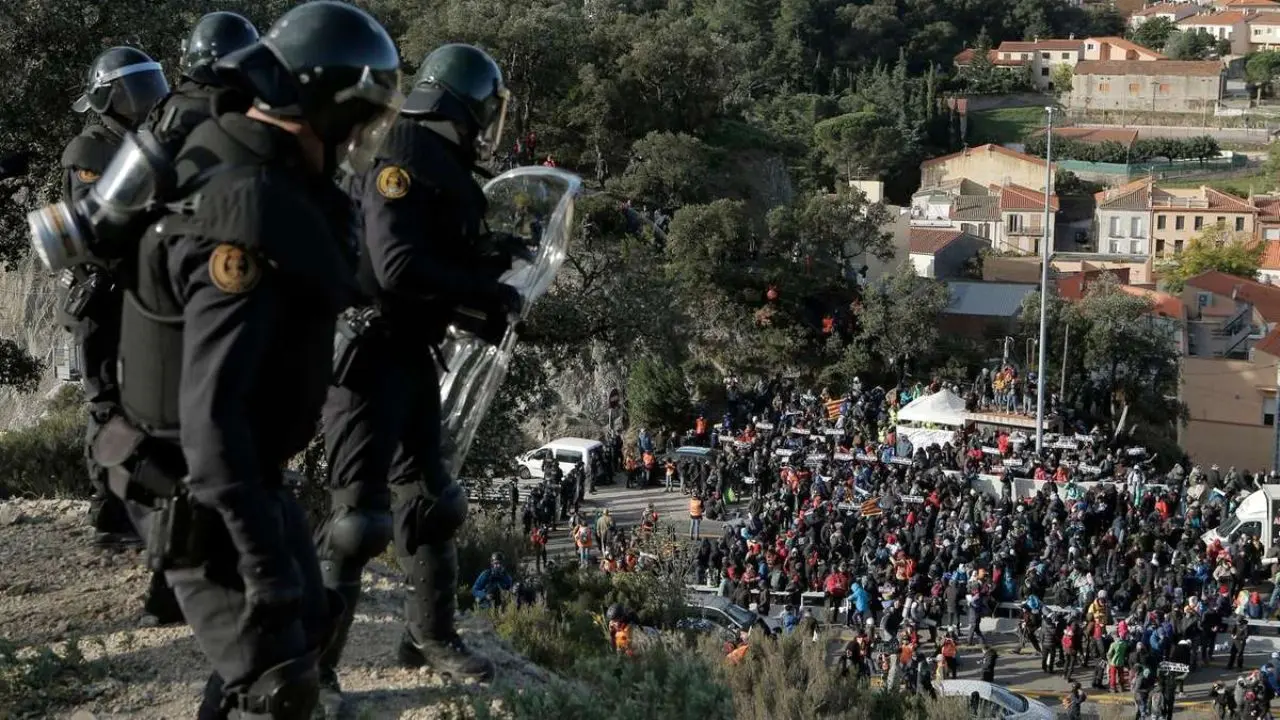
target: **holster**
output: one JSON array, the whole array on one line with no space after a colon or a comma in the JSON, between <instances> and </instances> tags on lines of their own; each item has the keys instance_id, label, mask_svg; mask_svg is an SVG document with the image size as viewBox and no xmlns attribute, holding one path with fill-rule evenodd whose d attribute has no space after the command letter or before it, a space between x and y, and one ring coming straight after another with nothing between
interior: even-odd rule
<instances>
[{"instance_id":1,"label":"holster","mask_svg":"<svg viewBox=\"0 0 1280 720\"><path fill-rule=\"evenodd\" d=\"M92 453L96 461L108 471L108 482L111 492L122 500L151 509L151 518L145 539L149 569L157 571L196 566L204 561L201 538L207 536L208 524L213 520L206 511L199 512L191 502L183 481L185 474L178 450L164 446L133 425L123 416L115 415L102 425L92 442Z\"/></svg>"},{"instance_id":2,"label":"holster","mask_svg":"<svg viewBox=\"0 0 1280 720\"><path fill-rule=\"evenodd\" d=\"M336 325L333 358L333 376L332 383L337 386L346 386L354 379L362 375L370 366L371 347L386 336L386 330L380 309L374 306L359 308L349 308L338 317Z\"/></svg>"},{"instance_id":3,"label":"holster","mask_svg":"<svg viewBox=\"0 0 1280 720\"><path fill-rule=\"evenodd\" d=\"M101 303L102 299L109 293L113 285L110 277L104 272L93 270L82 278L71 277L70 282L64 281L68 291L65 300L63 311L70 318L77 322L87 317L96 305Z\"/></svg>"}]
</instances>

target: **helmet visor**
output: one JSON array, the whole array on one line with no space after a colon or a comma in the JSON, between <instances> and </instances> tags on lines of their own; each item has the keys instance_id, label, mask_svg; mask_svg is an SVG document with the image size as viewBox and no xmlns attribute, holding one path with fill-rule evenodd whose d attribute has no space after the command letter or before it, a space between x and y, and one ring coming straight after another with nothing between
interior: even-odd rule
<instances>
[{"instance_id":1,"label":"helmet visor","mask_svg":"<svg viewBox=\"0 0 1280 720\"><path fill-rule=\"evenodd\" d=\"M370 109L366 118L354 125L345 143L338 150L338 162L355 173L363 173L373 168L381 149L399 114L404 98L398 89L399 72L390 87L377 83L367 69L365 74L357 85L341 92L336 98L337 102L363 101Z\"/></svg>"},{"instance_id":2,"label":"helmet visor","mask_svg":"<svg viewBox=\"0 0 1280 720\"><path fill-rule=\"evenodd\" d=\"M481 132L476 142L479 159L486 160L492 158L499 149L505 125L505 119L511 97L510 92L505 88L500 88L496 97L498 107L494 118Z\"/></svg>"}]
</instances>

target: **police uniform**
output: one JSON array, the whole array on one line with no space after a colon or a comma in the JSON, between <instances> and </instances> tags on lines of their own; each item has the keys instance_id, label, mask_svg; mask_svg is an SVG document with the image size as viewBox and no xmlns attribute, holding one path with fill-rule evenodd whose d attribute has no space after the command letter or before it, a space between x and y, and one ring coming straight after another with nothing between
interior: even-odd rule
<instances>
[{"instance_id":1,"label":"police uniform","mask_svg":"<svg viewBox=\"0 0 1280 720\"><path fill-rule=\"evenodd\" d=\"M199 83L184 77L168 96L155 107L142 125L142 129L156 135L159 140L167 146L173 146L175 150L181 147L185 139L195 128L214 115L215 100L220 102L225 98L235 98L236 94L224 88ZM242 107L233 108L221 107L220 110L241 110L248 106L246 101Z\"/></svg>"},{"instance_id":2,"label":"police uniform","mask_svg":"<svg viewBox=\"0 0 1280 720\"><path fill-rule=\"evenodd\" d=\"M407 634L401 646L401 662L421 666L421 647L428 642L456 647L460 663L467 655L455 632L457 564L453 534L467 516L466 495L443 465L441 454L441 408L435 353L459 300L483 304L485 295L497 292L496 274L475 269L475 245L482 234L487 203L460 152L429 127L402 117L390 132L380 162L369 172L348 178L347 188L356 205L360 259L356 278L365 301L379 310L378 328L361 338L361 358L330 392L323 422L333 504L332 512L317 536L326 586L341 593L351 614L359 597L362 567L392 540L409 584L406 606ZM322 672L333 672L345 638L341 638L322 662ZM473 662L471 671L484 674Z\"/></svg>"},{"instance_id":3,"label":"police uniform","mask_svg":"<svg viewBox=\"0 0 1280 720\"><path fill-rule=\"evenodd\" d=\"M176 163L179 188L219 166L181 211L167 216L147 231L138 250L136 275L126 296L120 350L121 403L131 427L145 435L131 440L129 429L109 426L98 442L99 460L112 469L113 489L129 498L126 504L143 537L152 537L158 521L174 528L165 572L200 646L214 667L200 716L235 708L248 717L289 717L271 703L314 705L314 658L330 625L329 608L304 513L282 485L281 468L310 441L329 380L334 320L350 286L349 268L333 229L345 223L345 197L322 177L305 171L296 139L282 130L236 113L205 122L193 131ZM189 492L185 513L181 499L164 504L166 480Z\"/></svg>"},{"instance_id":4,"label":"police uniform","mask_svg":"<svg viewBox=\"0 0 1280 720\"><path fill-rule=\"evenodd\" d=\"M63 171L63 198L70 200L81 200L103 173L120 146L123 136L129 130L111 117L99 116L86 126L65 148L61 157L61 164Z\"/></svg>"}]
</instances>

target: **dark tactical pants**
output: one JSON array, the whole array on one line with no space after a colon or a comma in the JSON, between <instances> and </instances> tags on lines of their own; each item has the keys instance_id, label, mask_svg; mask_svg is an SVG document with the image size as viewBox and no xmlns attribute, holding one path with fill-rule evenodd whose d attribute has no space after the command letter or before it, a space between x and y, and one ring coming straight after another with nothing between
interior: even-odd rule
<instances>
[{"instance_id":1,"label":"dark tactical pants","mask_svg":"<svg viewBox=\"0 0 1280 720\"><path fill-rule=\"evenodd\" d=\"M213 667L198 714L199 720L247 716L229 714L224 700L229 696L248 695L249 688L268 670L288 662L314 656L325 641L332 626L329 605L304 511L287 491L280 489L269 492L275 522L279 523L285 551L292 558L302 584L301 606L287 618L275 618L270 623L249 624L245 588L238 571L239 556L225 533L209 538L206 554L210 559L198 568L168 570L165 575L201 649ZM132 501L125 504L140 536L147 538L154 512Z\"/></svg>"},{"instance_id":2,"label":"dark tactical pants","mask_svg":"<svg viewBox=\"0 0 1280 720\"><path fill-rule=\"evenodd\" d=\"M392 515L395 551L410 587L406 597L406 620L409 632L416 641L451 639L455 632L457 561L454 540L431 535L431 527L420 527L419 518L453 482L441 458L441 412L439 382L431 353L385 347L369 348L370 358L357 377L347 379L343 387L332 387L323 413L326 451L333 500L331 514L316 535L327 587L342 593L351 613L359 596L361 571L368 558L351 556L329 542L331 526L349 513ZM326 668L336 664L338 657L326 657Z\"/></svg>"}]
</instances>

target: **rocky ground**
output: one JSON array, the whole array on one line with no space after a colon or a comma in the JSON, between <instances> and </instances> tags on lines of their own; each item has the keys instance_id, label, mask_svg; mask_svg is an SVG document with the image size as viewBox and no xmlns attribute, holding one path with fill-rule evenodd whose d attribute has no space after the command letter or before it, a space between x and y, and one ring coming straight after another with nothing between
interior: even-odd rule
<instances>
[{"instance_id":1,"label":"rocky ground","mask_svg":"<svg viewBox=\"0 0 1280 720\"><path fill-rule=\"evenodd\" d=\"M208 669L188 629L142 627L140 600L146 588L146 575L138 552L108 553L93 548L84 521L86 502L47 500L13 500L0 502L0 718L18 717L131 718L193 718ZM353 718L452 718L454 702L490 692L485 686L453 684L429 672L401 669L395 665L393 651L400 632L401 585L394 569L374 562L364 581L368 592L356 620L341 676L354 704ZM498 662L500 681L526 687L549 681L547 673L513 653L481 619L463 619L462 626L469 643Z\"/></svg>"}]
</instances>

